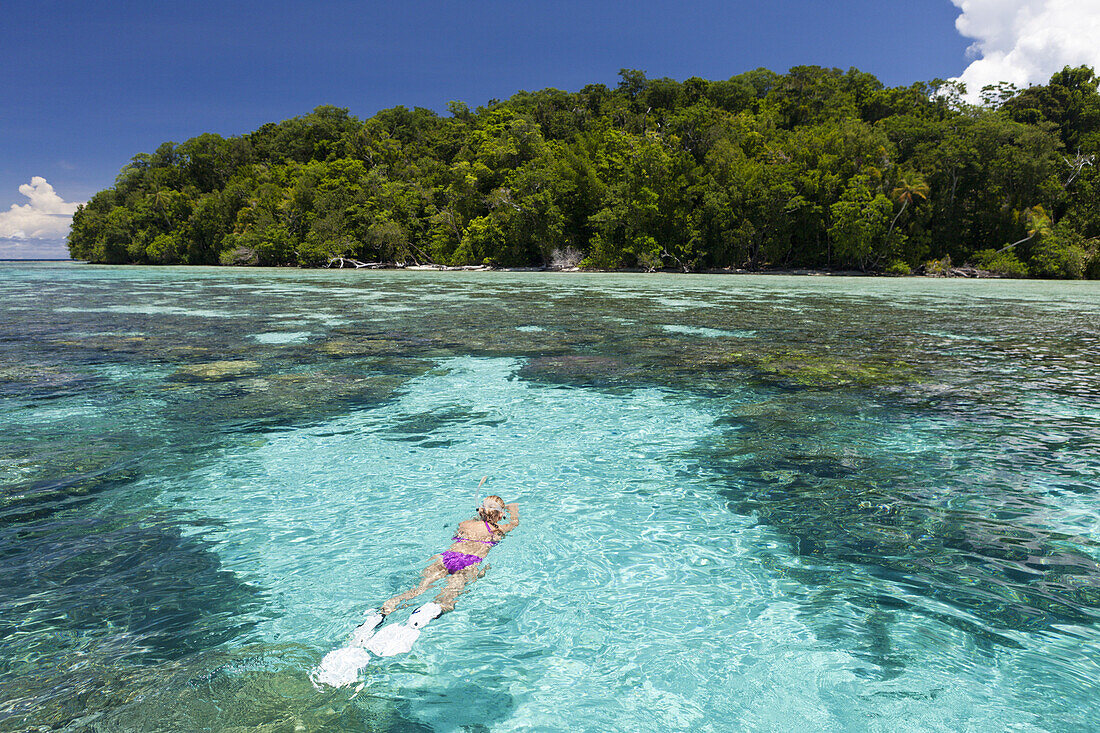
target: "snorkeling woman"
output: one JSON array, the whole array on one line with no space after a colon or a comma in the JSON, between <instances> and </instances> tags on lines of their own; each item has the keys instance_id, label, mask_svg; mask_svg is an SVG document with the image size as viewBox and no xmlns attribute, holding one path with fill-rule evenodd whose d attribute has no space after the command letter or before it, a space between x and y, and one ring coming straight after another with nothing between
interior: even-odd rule
<instances>
[{"instance_id":1,"label":"snorkeling woman","mask_svg":"<svg viewBox=\"0 0 1100 733\"><path fill-rule=\"evenodd\" d=\"M313 684L339 687L355 683L361 669L371 660L370 652L384 658L408 652L426 624L443 613L453 610L455 601L468 584L484 575L485 570L481 565L489 550L519 524L518 504L505 504L501 496L487 496L477 510L477 518L462 521L452 539L453 543L449 549L431 558L417 586L385 601L380 610L369 611L367 619L354 630L345 646L328 653L311 673ZM404 624L392 623L375 633L375 628L401 604L423 593L435 583L447 577L446 585L434 600L415 610ZM502 525L506 510L510 521Z\"/></svg>"},{"instance_id":2,"label":"snorkeling woman","mask_svg":"<svg viewBox=\"0 0 1100 733\"><path fill-rule=\"evenodd\" d=\"M455 601L468 584L483 576L486 570L480 566L491 548L500 542L506 534L519 525L518 503L506 504L500 496L491 495L486 497L477 511L477 517L462 521L452 539L453 543L449 549L431 558L427 567L422 571L420 583L416 587L394 596L381 605L381 615L388 615L405 602L422 594L438 581L447 577L446 585L433 601L440 607L440 613L453 610ZM508 524L501 524L505 517L506 510L509 518Z\"/></svg>"}]
</instances>

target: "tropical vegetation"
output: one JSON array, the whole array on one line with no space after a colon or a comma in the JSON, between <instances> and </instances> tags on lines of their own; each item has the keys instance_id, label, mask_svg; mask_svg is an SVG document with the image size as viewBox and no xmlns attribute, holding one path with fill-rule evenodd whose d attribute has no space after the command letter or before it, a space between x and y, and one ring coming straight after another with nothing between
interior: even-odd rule
<instances>
[{"instance_id":1,"label":"tropical vegetation","mask_svg":"<svg viewBox=\"0 0 1100 733\"><path fill-rule=\"evenodd\" d=\"M649 78L642 71L623 69L616 88L594 83L572 93L553 89L518 94L474 109L451 101L447 114L395 106L362 120L333 105L229 139L212 133L137 155L120 173L114 186L98 193L76 213L68 243L72 257L102 263L279 265L322 266L339 257L375 262L520 267L563 265L615 269L824 268L906 273L925 265L970 264L1007 275L1069 278L1100 277L1100 93L1093 69L1066 67L1043 85L1019 89L1008 85L986 88L980 105L967 104L960 84L940 80L888 88L870 73L800 65L782 75L762 68L722 80Z\"/></svg>"}]
</instances>

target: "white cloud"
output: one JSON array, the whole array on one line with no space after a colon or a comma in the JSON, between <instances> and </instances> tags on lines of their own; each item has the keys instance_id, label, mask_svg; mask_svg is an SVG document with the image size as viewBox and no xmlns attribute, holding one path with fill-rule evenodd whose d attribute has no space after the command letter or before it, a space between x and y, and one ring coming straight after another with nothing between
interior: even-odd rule
<instances>
[{"instance_id":1,"label":"white cloud","mask_svg":"<svg viewBox=\"0 0 1100 733\"><path fill-rule=\"evenodd\" d=\"M69 259L69 255L65 241L0 239L0 260L46 260Z\"/></svg>"},{"instance_id":2,"label":"white cloud","mask_svg":"<svg viewBox=\"0 0 1100 733\"><path fill-rule=\"evenodd\" d=\"M1066 66L1090 65L1100 71L1100 0L951 0L962 12L956 21L956 27L963 36L976 39L968 51L974 60L958 79L966 84L970 101L977 101L982 87L1004 81L1021 86L1046 83L1052 74Z\"/></svg>"},{"instance_id":3,"label":"white cloud","mask_svg":"<svg viewBox=\"0 0 1100 733\"><path fill-rule=\"evenodd\" d=\"M64 201L43 177L34 176L30 183L21 185L18 192L29 199L29 203L22 205L13 204L7 212L0 212L0 239L25 240L57 240L65 237L69 231L73 215L80 204Z\"/></svg>"}]
</instances>

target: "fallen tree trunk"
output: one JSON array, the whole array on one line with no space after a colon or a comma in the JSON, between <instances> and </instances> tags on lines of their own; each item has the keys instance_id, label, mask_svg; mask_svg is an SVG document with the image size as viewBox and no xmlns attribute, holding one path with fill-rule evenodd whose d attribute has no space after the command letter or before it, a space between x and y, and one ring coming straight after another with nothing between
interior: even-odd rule
<instances>
[{"instance_id":1,"label":"fallen tree trunk","mask_svg":"<svg viewBox=\"0 0 1100 733\"><path fill-rule=\"evenodd\" d=\"M351 258L339 257L335 257L330 259L326 267L331 268L337 268L354 267L355 269L364 268L369 268L376 269L386 266L382 263L376 262L365 263Z\"/></svg>"}]
</instances>

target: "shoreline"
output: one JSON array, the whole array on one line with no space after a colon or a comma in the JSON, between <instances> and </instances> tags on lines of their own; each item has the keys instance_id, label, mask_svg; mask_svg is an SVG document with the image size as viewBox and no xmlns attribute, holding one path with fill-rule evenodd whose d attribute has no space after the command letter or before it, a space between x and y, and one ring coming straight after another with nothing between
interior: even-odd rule
<instances>
[{"instance_id":1,"label":"shoreline","mask_svg":"<svg viewBox=\"0 0 1100 733\"><path fill-rule=\"evenodd\" d=\"M398 263L357 263L350 266L333 266L331 262L329 266L315 269L360 269L383 270L439 271L497 272L538 272L593 273L667 274L686 275L775 275L821 277L909 277L987 279L1014 279L986 270L969 266L946 268L943 272L930 273L922 271L914 271L907 274L893 274L846 269L795 268L772 268L758 269L736 268L715 268L700 270L687 270L679 268L666 268L651 270L640 268L622 268L616 269L582 268L576 266L500 267L485 265L450 266L433 264L417 265L406 265ZM1021 279L1045 279L1041 278L1016 278Z\"/></svg>"},{"instance_id":2,"label":"shoreline","mask_svg":"<svg viewBox=\"0 0 1100 733\"><path fill-rule=\"evenodd\" d=\"M628 268L610 269L551 266L535 267L499 267L484 265L449 266L436 264L408 265L398 263L359 263L355 264L310 268L293 265L268 266L274 269L329 270L357 270L467 272L524 272L662 274L687 275L760 275L826 277L951 278L976 279L1007 279L1046 280L1054 278L1016 278L973 267L962 267L950 268L941 273L913 272L906 274L892 274L845 269L795 268L771 268L757 269L735 268L716 268L701 270L685 270L677 268L667 268L652 270L641 268ZM247 270L258 266L238 265L163 265L120 263L96 263L85 260L36 258L32 259L0 259L0 263L15 264L56 263L113 267L209 267Z\"/></svg>"}]
</instances>

